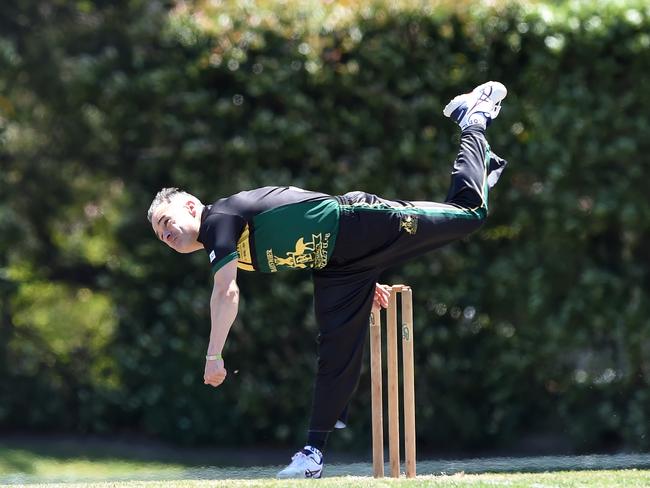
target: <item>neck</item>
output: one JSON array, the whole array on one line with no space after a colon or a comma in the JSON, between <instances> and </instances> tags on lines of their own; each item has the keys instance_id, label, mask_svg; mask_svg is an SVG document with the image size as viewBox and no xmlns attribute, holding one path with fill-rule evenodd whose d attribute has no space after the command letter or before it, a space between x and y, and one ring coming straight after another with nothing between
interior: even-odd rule
<instances>
[{"instance_id":1,"label":"neck","mask_svg":"<svg viewBox=\"0 0 650 488\"><path fill-rule=\"evenodd\" d=\"M195 242L193 246L190 248L189 253L201 250L205 249L204 248L203 243L202 245L199 241Z\"/></svg>"},{"instance_id":2,"label":"neck","mask_svg":"<svg viewBox=\"0 0 650 488\"><path fill-rule=\"evenodd\" d=\"M201 222L202 215L205 208L203 204L199 202L196 206L196 210L195 219L197 223L197 234L196 238L198 239ZM194 244L190 252L192 252L204 249L204 245L197 240L192 244Z\"/></svg>"}]
</instances>

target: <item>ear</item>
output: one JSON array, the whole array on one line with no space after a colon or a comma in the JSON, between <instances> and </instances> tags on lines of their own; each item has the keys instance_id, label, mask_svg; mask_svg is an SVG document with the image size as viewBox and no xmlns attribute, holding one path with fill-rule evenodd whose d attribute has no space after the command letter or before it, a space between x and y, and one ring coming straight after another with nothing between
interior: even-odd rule
<instances>
[{"instance_id":1,"label":"ear","mask_svg":"<svg viewBox=\"0 0 650 488\"><path fill-rule=\"evenodd\" d=\"M196 217L196 203L192 200L188 200L187 202L186 200L185 206L189 211L192 216L192 217Z\"/></svg>"}]
</instances>

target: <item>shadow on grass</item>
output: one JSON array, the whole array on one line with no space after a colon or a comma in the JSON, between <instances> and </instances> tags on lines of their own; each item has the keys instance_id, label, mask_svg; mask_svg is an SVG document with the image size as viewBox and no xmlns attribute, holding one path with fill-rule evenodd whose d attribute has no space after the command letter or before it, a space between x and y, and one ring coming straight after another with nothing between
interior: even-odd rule
<instances>
[{"instance_id":1,"label":"shadow on grass","mask_svg":"<svg viewBox=\"0 0 650 488\"><path fill-rule=\"evenodd\" d=\"M248 449L202 449L176 448L152 442L96 439L26 437L22 436L0 440L0 484L17 484L43 482L155 480L210 480L275 478L276 472L288 462L288 450ZM446 460L419 460L418 475L450 475L463 472L467 474L560 471L619 469L650 469L650 454L615 454L609 455L511 457L500 457ZM344 476L372 476L371 462L357 462L340 454L326 456L325 477ZM73 462L97 463L97 473L93 474L91 466L82 473L70 468ZM61 465L61 470L51 468L46 476L34 465L42 460Z\"/></svg>"},{"instance_id":2,"label":"shadow on grass","mask_svg":"<svg viewBox=\"0 0 650 488\"><path fill-rule=\"evenodd\" d=\"M612 454L594 455L560 456L509 457L478 458L455 460L437 460L418 462L418 472L424 474L454 474L462 472L468 474L499 473L533 473L557 471L607 470L628 469L650 469L650 454L638 453L636 454Z\"/></svg>"},{"instance_id":3,"label":"shadow on grass","mask_svg":"<svg viewBox=\"0 0 650 488\"><path fill-rule=\"evenodd\" d=\"M284 464L293 453L290 449L266 448L187 448L168 445L164 443L137 438L112 438L59 436L2 435L0 439L0 450L12 453L12 464L29 468L30 460L35 456L63 462L68 460L107 461L125 461L143 463L173 464L187 467L206 466L241 466L277 464Z\"/></svg>"},{"instance_id":4,"label":"shadow on grass","mask_svg":"<svg viewBox=\"0 0 650 488\"><path fill-rule=\"evenodd\" d=\"M33 456L31 456L22 451L5 449L0 443L0 452L2 452L2 458L0 461L0 467L4 469L16 472L31 474L35 471L33 461Z\"/></svg>"}]
</instances>

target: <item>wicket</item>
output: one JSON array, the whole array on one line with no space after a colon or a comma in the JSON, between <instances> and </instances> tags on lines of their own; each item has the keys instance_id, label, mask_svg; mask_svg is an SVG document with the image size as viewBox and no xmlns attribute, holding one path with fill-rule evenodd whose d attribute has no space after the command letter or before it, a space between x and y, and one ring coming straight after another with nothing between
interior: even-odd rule
<instances>
[{"instance_id":1,"label":"wicket","mask_svg":"<svg viewBox=\"0 0 650 488\"><path fill-rule=\"evenodd\" d=\"M397 479L400 475L399 394L397 338L397 295L401 293L403 396L404 394L404 434L406 477L411 478L416 477L415 397L414 392L413 325L412 292L410 287L403 285L392 285L388 307L386 313L387 321L386 334L387 350L389 455L391 476ZM381 315L380 308L373 308L370 317L372 433L373 455L373 474L376 479L384 476L383 420Z\"/></svg>"}]
</instances>

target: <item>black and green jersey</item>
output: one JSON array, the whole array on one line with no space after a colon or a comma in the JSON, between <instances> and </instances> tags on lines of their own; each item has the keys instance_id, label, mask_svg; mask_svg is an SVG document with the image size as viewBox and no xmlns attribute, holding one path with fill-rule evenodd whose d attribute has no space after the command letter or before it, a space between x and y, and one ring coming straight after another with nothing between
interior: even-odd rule
<instances>
[{"instance_id":1,"label":"black and green jersey","mask_svg":"<svg viewBox=\"0 0 650 488\"><path fill-rule=\"evenodd\" d=\"M294 187L276 187L271 186L238 193L205 206L202 214L198 240L205 246L214 273L231 260L238 259L238 268L248 271L258 271L270 273L285 269L320 269L326 266L333 250L339 226L339 204L335 198L326 194L308 191Z\"/></svg>"}]
</instances>

